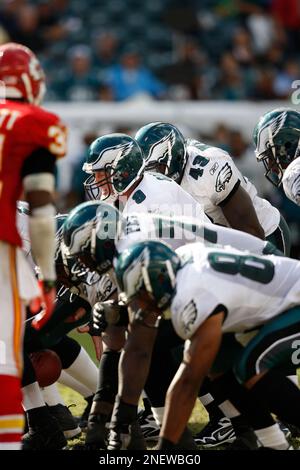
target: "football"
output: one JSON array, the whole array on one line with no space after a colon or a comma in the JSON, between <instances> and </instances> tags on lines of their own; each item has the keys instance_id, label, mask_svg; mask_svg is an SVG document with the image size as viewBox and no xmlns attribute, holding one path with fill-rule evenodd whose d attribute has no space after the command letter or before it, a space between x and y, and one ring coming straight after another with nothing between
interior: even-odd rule
<instances>
[{"instance_id":1,"label":"football","mask_svg":"<svg viewBox=\"0 0 300 470\"><path fill-rule=\"evenodd\" d=\"M58 355L54 351L47 349L31 353L30 358L34 368L37 380L40 386L41 387L45 387L50 385L57 381L61 373L62 367L61 361Z\"/></svg>"}]
</instances>

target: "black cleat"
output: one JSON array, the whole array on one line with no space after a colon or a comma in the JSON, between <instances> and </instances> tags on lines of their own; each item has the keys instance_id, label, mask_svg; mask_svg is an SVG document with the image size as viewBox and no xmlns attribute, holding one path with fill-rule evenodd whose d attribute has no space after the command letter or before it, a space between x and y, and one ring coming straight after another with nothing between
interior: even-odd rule
<instances>
[{"instance_id":1,"label":"black cleat","mask_svg":"<svg viewBox=\"0 0 300 470\"><path fill-rule=\"evenodd\" d=\"M226 451L229 450L247 450L245 451L254 450L258 450L259 446L259 443L257 438L253 430L251 429L248 430L241 434L235 439L233 443L226 447Z\"/></svg>"},{"instance_id":2,"label":"black cleat","mask_svg":"<svg viewBox=\"0 0 300 470\"><path fill-rule=\"evenodd\" d=\"M67 442L65 437L57 422L54 419L46 425L42 426L38 426L34 428L30 428L28 432L23 436L22 441L22 450L62 450L67 446Z\"/></svg>"},{"instance_id":3,"label":"black cleat","mask_svg":"<svg viewBox=\"0 0 300 470\"><path fill-rule=\"evenodd\" d=\"M290 437L293 438L299 438L300 436L300 429L294 425L279 421L278 423L280 428L283 432L284 433L286 438L289 439Z\"/></svg>"},{"instance_id":4,"label":"black cleat","mask_svg":"<svg viewBox=\"0 0 300 470\"><path fill-rule=\"evenodd\" d=\"M71 439L81 434L81 428L77 424L75 419L69 409L69 408L61 404L58 404L54 406L48 406L48 409L51 414L57 421L60 427L63 432L66 439Z\"/></svg>"},{"instance_id":5,"label":"black cleat","mask_svg":"<svg viewBox=\"0 0 300 470\"><path fill-rule=\"evenodd\" d=\"M87 425L87 430L85 442L85 446L87 450L93 450L106 449L107 445L108 435L108 427L107 427L109 423L107 423L108 416L103 414L90 414Z\"/></svg>"},{"instance_id":6,"label":"black cleat","mask_svg":"<svg viewBox=\"0 0 300 470\"><path fill-rule=\"evenodd\" d=\"M210 421L205 428L203 428L200 432L193 436L195 441L197 445L209 448L232 443L235 439L235 433L229 418L223 417L221 419L215 420Z\"/></svg>"},{"instance_id":7,"label":"black cleat","mask_svg":"<svg viewBox=\"0 0 300 470\"><path fill-rule=\"evenodd\" d=\"M160 429L160 428L155 419L151 411L152 410L142 409L138 414L138 422L140 426L143 435L146 442L157 442L159 437Z\"/></svg>"},{"instance_id":8,"label":"black cleat","mask_svg":"<svg viewBox=\"0 0 300 470\"><path fill-rule=\"evenodd\" d=\"M92 395L84 399L86 400L87 404L78 422L79 427L83 430L86 430L87 428L89 416L91 409L93 401L94 395Z\"/></svg>"},{"instance_id":9,"label":"black cleat","mask_svg":"<svg viewBox=\"0 0 300 470\"><path fill-rule=\"evenodd\" d=\"M130 435L131 437L130 442L127 448L129 450L145 450L147 449L146 444L140 425L137 420L131 424L130 429Z\"/></svg>"},{"instance_id":10,"label":"black cleat","mask_svg":"<svg viewBox=\"0 0 300 470\"><path fill-rule=\"evenodd\" d=\"M183 450L194 450L194 451L198 450L197 444L196 443L190 430L186 427L180 439L177 444L177 447Z\"/></svg>"}]
</instances>

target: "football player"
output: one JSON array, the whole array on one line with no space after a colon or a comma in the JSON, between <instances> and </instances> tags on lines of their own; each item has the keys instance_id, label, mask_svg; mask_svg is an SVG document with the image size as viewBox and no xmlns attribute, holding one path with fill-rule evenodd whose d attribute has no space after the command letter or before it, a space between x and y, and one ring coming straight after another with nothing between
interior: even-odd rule
<instances>
[{"instance_id":1,"label":"football player","mask_svg":"<svg viewBox=\"0 0 300 470\"><path fill-rule=\"evenodd\" d=\"M266 170L265 175L268 180L277 187L282 184L286 196L296 204L300 206L300 158L300 146L299 142L300 136L300 112L287 108L280 108L268 112L261 117L254 130L253 137L257 161L263 162Z\"/></svg>"},{"instance_id":2,"label":"football player","mask_svg":"<svg viewBox=\"0 0 300 470\"><path fill-rule=\"evenodd\" d=\"M92 292L90 284L85 287L84 282L88 274L86 269L69 259L67 265L63 263L60 248L62 226L66 218L64 214L55 217L57 222L55 262L58 284L68 286L68 289L59 289L57 302L53 314L46 324L38 330L32 328L33 319L27 319L25 333L25 368L22 382L23 388L23 406L26 412L29 431L23 438L23 449L47 450L63 448L67 443L57 426L57 420L67 439L80 433L80 429L76 424L70 412L64 405L62 401L58 401L59 395L48 388L45 398L47 408L35 379L35 375L27 354L40 349L52 349L57 353L61 360L65 372L64 376L75 379L75 390L79 384L79 389L83 388L89 392L86 396L90 402L96 390L97 368L84 349L73 339L65 335L73 329L89 323L91 307L89 300L92 304L98 300L106 299L107 290L110 290L111 282L109 282L109 286L103 281L96 294L88 295L88 289ZM32 266L37 269L31 256L30 243L28 232L28 204L19 201L17 215L18 228L23 242L23 249Z\"/></svg>"},{"instance_id":3,"label":"football player","mask_svg":"<svg viewBox=\"0 0 300 470\"><path fill-rule=\"evenodd\" d=\"M69 216L63 229L65 246L70 256L78 256L92 271L97 270L101 273L106 272L113 267L113 258L138 240L161 239L165 241L174 248L199 240L209 243L231 244L243 249L250 247L256 253L273 252L275 248L269 243L242 232L227 228L210 224L200 224L194 220L163 216L155 214L138 213L121 216L113 206L101 202L84 203L75 208ZM145 388L149 396L153 395L153 387L156 392L155 396L157 403L152 410L159 423L162 417L165 393L176 369L166 365L165 357L170 354L170 341L164 339L164 348L159 349L160 354L155 366L151 368ZM126 348L126 360L128 364L123 380L123 388L128 395L127 382L131 384L132 391L136 396L130 396L130 403L137 400L147 376L147 369L144 365L145 358L138 358L137 351L130 342ZM101 322L107 313L101 308L95 312L96 323ZM157 377L160 377L160 396L158 401L157 392ZM134 421L135 408L131 404L130 419ZM118 397L125 408L124 396ZM119 426L116 412L115 421L115 428ZM138 335L131 331L130 338L134 338ZM155 386L151 386L151 372ZM145 328L143 324L139 325L142 332ZM154 350L154 355L158 348L157 341ZM135 362L132 367L132 357ZM125 396L125 402L129 399ZM173 337L169 331L169 336ZM130 376L134 373L134 377Z\"/></svg>"},{"instance_id":4,"label":"football player","mask_svg":"<svg viewBox=\"0 0 300 470\"><path fill-rule=\"evenodd\" d=\"M30 208L30 235L34 256L41 269L41 281L44 307L42 316L36 318L35 326L39 327L44 324L52 313L55 293L54 242L55 228L53 216L55 212L53 201L55 161L66 154L66 129L57 116L44 110L40 106L45 90L45 75L38 60L31 50L19 44L9 43L0 46L0 76L1 86L0 119L0 210L2 217L0 232L1 281L2 291L0 302L1 317L0 324L0 340L2 359L0 363L0 449L19 449L23 423L23 413L21 405L21 395L20 380L22 368L22 333L24 318L24 302L40 295L40 291L20 250L21 240L16 227L16 203L23 191Z\"/></svg>"},{"instance_id":5,"label":"football player","mask_svg":"<svg viewBox=\"0 0 300 470\"><path fill-rule=\"evenodd\" d=\"M84 171L91 174L84 183L86 190L91 198L114 203L122 213L139 212L151 212L172 215L181 215L192 216L201 221L210 222L209 218L205 215L201 205L191 196L170 179L156 173L145 173L145 160L144 155L138 143L132 138L125 134L108 134L97 139L91 144L87 160L82 167Z\"/></svg>"},{"instance_id":6,"label":"football player","mask_svg":"<svg viewBox=\"0 0 300 470\"><path fill-rule=\"evenodd\" d=\"M109 134L96 139L92 144L86 162L83 166L83 170L92 175L85 181L85 187L91 198L112 202L124 213L137 212L147 212L162 213L170 215L183 215L192 216L201 221L209 221L200 205L186 192L170 179L158 174L152 173L145 174L145 161L143 153L135 140L127 135L123 134ZM115 366L117 361L113 361Z\"/></svg>"},{"instance_id":7,"label":"football player","mask_svg":"<svg viewBox=\"0 0 300 470\"><path fill-rule=\"evenodd\" d=\"M272 256L257 256L229 248L210 248L198 243L182 247L175 252L163 243L151 241L133 245L122 253L115 264L115 272L123 303L127 305L131 316L143 319L149 326L155 327L159 318L164 315L170 318L177 333L186 343L183 360L168 391L159 449L173 449L178 442L192 411L200 384L211 368L221 344L222 333L235 332L244 347L242 354L232 362L231 371L225 375L232 408L232 415L236 414L248 404L248 416L251 421L251 408L261 408L263 415L272 419L270 412L299 427L300 421L300 390L277 369L288 360L296 369L296 362L292 360L296 341L299 337L300 317L299 262L288 258ZM275 423L272 428L266 436L262 427L255 432L262 443L268 442L269 436L277 442L272 448L278 450L288 449L289 445ZM236 390L243 388L245 402L237 399ZM287 398L283 402L280 397L281 392Z\"/></svg>"},{"instance_id":8,"label":"football player","mask_svg":"<svg viewBox=\"0 0 300 470\"><path fill-rule=\"evenodd\" d=\"M223 150L192 139L185 140L180 131L172 124L157 122L142 127L135 136L146 156L148 169L158 171L174 179L202 205L207 215L211 217L213 222L247 232L270 241L281 251L288 256L290 251L290 234L287 224L277 209L266 200L259 197L256 189L250 181L240 173L229 154ZM204 382L201 399L206 406L210 416L209 428L202 430L196 438L199 444L211 447L232 440L230 421L224 418L213 402L209 382ZM227 350L234 354L239 354L240 345L234 340L233 335L224 335L223 342ZM223 368L227 361L221 360L219 365Z\"/></svg>"},{"instance_id":9,"label":"football player","mask_svg":"<svg viewBox=\"0 0 300 470\"><path fill-rule=\"evenodd\" d=\"M185 139L178 129L172 124L157 122L142 127L137 133L135 137L144 152L147 162L147 168L158 171L170 177L176 181L202 205L206 214L211 218L214 223L230 227L250 233L260 238L265 238L275 244L285 255L289 256L290 246L289 230L279 211L266 200L258 196L255 186L245 177L239 171L229 154L223 150L192 139Z\"/></svg>"}]
</instances>

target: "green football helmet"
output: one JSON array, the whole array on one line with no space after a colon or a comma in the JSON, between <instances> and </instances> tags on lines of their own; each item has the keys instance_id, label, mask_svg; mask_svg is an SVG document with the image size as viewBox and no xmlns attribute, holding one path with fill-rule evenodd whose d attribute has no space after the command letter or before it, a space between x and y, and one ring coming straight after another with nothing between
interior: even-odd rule
<instances>
[{"instance_id":1,"label":"green football helmet","mask_svg":"<svg viewBox=\"0 0 300 470\"><path fill-rule=\"evenodd\" d=\"M146 165L147 170L157 171L164 174L177 182L181 181L186 162L186 150L185 139L179 130L171 124L160 122L155 122L146 125L139 129L135 136L136 141L138 142L144 153L147 162Z\"/></svg>"},{"instance_id":2,"label":"green football helmet","mask_svg":"<svg viewBox=\"0 0 300 470\"><path fill-rule=\"evenodd\" d=\"M254 130L253 137L255 148L256 157L258 161L262 161L266 169L265 176L271 183L278 187L281 183L284 171L291 162L300 155L300 113L294 110L286 108L280 108L269 112L261 117Z\"/></svg>"},{"instance_id":3,"label":"green football helmet","mask_svg":"<svg viewBox=\"0 0 300 470\"><path fill-rule=\"evenodd\" d=\"M163 311L168 308L175 293L176 289L176 274L180 266L180 260L176 253L164 243L156 241L147 241L134 244L120 254L114 266L118 285L121 292L120 299L126 305L139 296L143 297L146 291L149 296L155 304L157 308Z\"/></svg>"},{"instance_id":4,"label":"green football helmet","mask_svg":"<svg viewBox=\"0 0 300 470\"><path fill-rule=\"evenodd\" d=\"M55 249L55 258L54 256L56 273L58 282L62 284L67 287L76 286L83 282L85 282L88 272L87 268L75 257L70 256L67 258L64 257L62 251L63 226L68 216L67 214L59 214L55 216L56 224Z\"/></svg>"},{"instance_id":5,"label":"green football helmet","mask_svg":"<svg viewBox=\"0 0 300 470\"><path fill-rule=\"evenodd\" d=\"M90 271L102 274L108 271L112 266L112 262L116 252L115 245L115 238L118 228L118 224L121 219L121 214L116 208L111 205L101 201L91 201L80 204L70 212L63 227L63 240L62 249L65 258L74 257L78 258Z\"/></svg>"},{"instance_id":6,"label":"green football helmet","mask_svg":"<svg viewBox=\"0 0 300 470\"><path fill-rule=\"evenodd\" d=\"M83 166L83 170L91 175L84 183L85 188L91 200L92 199L108 200L111 202L128 190L141 176L144 170L145 164L145 159L142 151L135 139L125 134L116 133L102 136L98 138L91 144L87 160ZM104 176L100 181L96 181L95 174L98 171L104 171ZM101 195L101 189L104 185L110 190L106 196Z\"/></svg>"}]
</instances>

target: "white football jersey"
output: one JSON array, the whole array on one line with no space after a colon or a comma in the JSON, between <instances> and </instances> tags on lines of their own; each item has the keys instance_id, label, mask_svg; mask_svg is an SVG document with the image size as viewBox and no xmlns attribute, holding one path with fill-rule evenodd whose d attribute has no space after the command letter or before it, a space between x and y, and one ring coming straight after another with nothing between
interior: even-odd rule
<instances>
[{"instance_id":1,"label":"white football jersey","mask_svg":"<svg viewBox=\"0 0 300 470\"><path fill-rule=\"evenodd\" d=\"M82 283L78 286L70 288L69 291L79 296L88 302L92 307L98 302L103 302L109 299L114 292L116 292L116 287L108 274L100 276L95 273L89 273L86 280L86 283ZM99 278L95 283L95 277Z\"/></svg>"},{"instance_id":2,"label":"white football jersey","mask_svg":"<svg viewBox=\"0 0 300 470\"><path fill-rule=\"evenodd\" d=\"M256 328L288 309L300 304L300 263L296 260L284 257L278 257L273 255L260 257L233 249L210 248L199 243L179 248L176 253L183 259L187 261L183 268L178 271L176 278L176 293L171 304L171 318L177 334L184 339L191 338L200 325L221 305L226 314L222 328L223 332L241 333Z\"/></svg>"},{"instance_id":3,"label":"white football jersey","mask_svg":"<svg viewBox=\"0 0 300 470\"><path fill-rule=\"evenodd\" d=\"M107 273L101 276L95 273L88 273L86 280L86 283L82 283L69 289L72 293L79 296L88 302L92 306L97 302L101 302L109 299L112 294L116 291L116 287ZM28 215L20 208L17 212L17 222L18 230L21 236L23 245L23 251L33 269L36 270L36 266L31 255L31 249L30 238L28 232Z\"/></svg>"},{"instance_id":4,"label":"white football jersey","mask_svg":"<svg viewBox=\"0 0 300 470\"><path fill-rule=\"evenodd\" d=\"M288 167L285 169L282 181L284 191L287 197L296 204L300 206L300 156L294 160L294 161L290 163Z\"/></svg>"},{"instance_id":5,"label":"white football jersey","mask_svg":"<svg viewBox=\"0 0 300 470\"><path fill-rule=\"evenodd\" d=\"M201 242L210 245L210 244L229 245L241 250L247 250L253 253L259 254L263 254L268 242L262 240L256 237L244 232L226 227L219 226L209 223L200 223L195 219L180 217L168 217L163 215L147 213L133 213L122 218L119 228L117 236L115 241L117 252L120 253L134 243L150 240L159 240L165 242L174 250L181 246L190 243Z\"/></svg>"},{"instance_id":6,"label":"white football jersey","mask_svg":"<svg viewBox=\"0 0 300 470\"><path fill-rule=\"evenodd\" d=\"M279 225L280 217L280 212L266 200L258 196L255 186L245 177L240 173L229 154L221 149L203 144L194 140L188 140L187 153L188 157L181 185L181 187L191 194L202 206L206 214L216 223L223 225L230 226L222 211L221 206L232 193L241 185L249 195L251 199L259 221L267 236L274 232Z\"/></svg>"},{"instance_id":7,"label":"white football jersey","mask_svg":"<svg viewBox=\"0 0 300 470\"><path fill-rule=\"evenodd\" d=\"M182 189L179 185L169 178L158 173L148 172L142 176L144 177L126 201L122 214L126 215L133 212L149 212L159 214L183 216L193 217L200 222L205 222L210 223L209 219L205 214L201 205L188 193Z\"/></svg>"}]
</instances>

